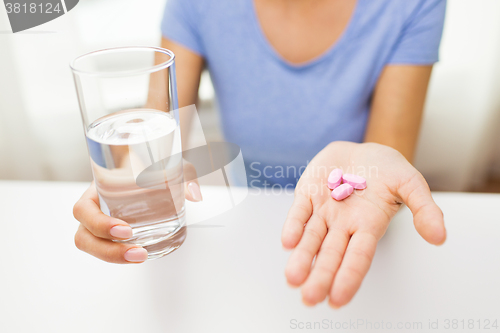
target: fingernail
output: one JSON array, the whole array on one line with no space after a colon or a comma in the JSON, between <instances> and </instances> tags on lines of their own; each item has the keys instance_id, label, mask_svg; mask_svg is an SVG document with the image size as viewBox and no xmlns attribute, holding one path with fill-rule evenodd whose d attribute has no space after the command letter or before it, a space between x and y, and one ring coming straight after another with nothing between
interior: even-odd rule
<instances>
[{"instance_id":1,"label":"fingernail","mask_svg":"<svg viewBox=\"0 0 500 333\"><path fill-rule=\"evenodd\" d=\"M336 305L332 303L329 301L328 304L330 307L337 310L338 308L339 310L341 306Z\"/></svg>"},{"instance_id":2,"label":"fingernail","mask_svg":"<svg viewBox=\"0 0 500 333\"><path fill-rule=\"evenodd\" d=\"M188 189L191 195L195 201L202 201L203 199L201 193L200 188L198 184L194 182L192 182L188 185Z\"/></svg>"},{"instance_id":3,"label":"fingernail","mask_svg":"<svg viewBox=\"0 0 500 333\"><path fill-rule=\"evenodd\" d=\"M129 262L142 262L148 259L148 252L143 248L132 248L127 251L124 255L125 260Z\"/></svg>"},{"instance_id":4,"label":"fingernail","mask_svg":"<svg viewBox=\"0 0 500 333\"><path fill-rule=\"evenodd\" d=\"M131 227L127 226L119 225L112 227L110 230L110 234L111 236L116 238L127 239L132 237L133 236L133 232L131 228Z\"/></svg>"},{"instance_id":5,"label":"fingernail","mask_svg":"<svg viewBox=\"0 0 500 333\"><path fill-rule=\"evenodd\" d=\"M312 307L316 304L309 302L303 298L302 297L302 301L305 306L310 307Z\"/></svg>"}]
</instances>

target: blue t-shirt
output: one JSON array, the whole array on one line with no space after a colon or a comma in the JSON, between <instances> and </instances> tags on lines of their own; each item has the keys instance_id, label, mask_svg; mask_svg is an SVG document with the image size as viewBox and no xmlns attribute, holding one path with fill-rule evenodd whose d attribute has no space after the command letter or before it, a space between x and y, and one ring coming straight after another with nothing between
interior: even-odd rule
<instances>
[{"instance_id":1,"label":"blue t-shirt","mask_svg":"<svg viewBox=\"0 0 500 333\"><path fill-rule=\"evenodd\" d=\"M163 35L204 57L214 85L225 139L240 146L246 163L249 181L254 181L252 185L261 185L265 178L269 183L294 184L307 163L330 142L337 140L363 142L374 88L384 66L391 64L429 65L437 62L446 4L446 0L358 0L352 18L339 39L331 48L317 58L300 65L290 64L276 52L266 38L260 26L252 0L168 0L162 25Z\"/></svg>"}]
</instances>

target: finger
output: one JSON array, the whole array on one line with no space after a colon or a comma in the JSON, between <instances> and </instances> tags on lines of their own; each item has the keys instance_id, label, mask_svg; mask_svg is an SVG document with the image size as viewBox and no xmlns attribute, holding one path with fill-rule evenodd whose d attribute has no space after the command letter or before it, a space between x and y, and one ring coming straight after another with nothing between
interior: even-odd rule
<instances>
[{"instance_id":1,"label":"finger","mask_svg":"<svg viewBox=\"0 0 500 333\"><path fill-rule=\"evenodd\" d=\"M184 161L184 174L185 184L184 182L185 190L185 198L190 201L198 202L203 200L199 184L197 179L197 175L195 167L191 163Z\"/></svg>"},{"instance_id":2,"label":"finger","mask_svg":"<svg viewBox=\"0 0 500 333\"><path fill-rule=\"evenodd\" d=\"M342 261L349 239L349 235L346 231L338 229L330 228L326 236L318 254L315 262L310 274L305 283L302 289L302 298L305 305L314 305L323 301L329 293L336 273Z\"/></svg>"},{"instance_id":3,"label":"finger","mask_svg":"<svg viewBox=\"0 0 500 333\"><path fill-rule=\"evenodd\" d=\"M98 195L94 183L91 184L91 185L76 204L74 205L73 212L74 217L89 231L94 235L101 238L110 239L127 239L132 237L133 233L131 227L126 222L109 216L103 213L100 209Z\"/></svg>"},{"instance_id":4,"label":"finger","mask_svg":"<svg viewBox=\"0 0 500 333\"><path fill-rule=\"evenodd\" d=\"M297 193L291 208L290 209L286 218L282 232L282 244L285 249L293 249L298 243L301 238L304 231L304 224L308 221L311 216L312 212L312 204L308 197L303 194Z\"/></svg>"},{"instance_id":5,"label":"finger","mask_svg":"<svg viewBox=\"0 0 500 333\"><path fill-rule=\"evenodd\" d=\"M127 263L140 263L148 259L148 254L146 250L134 244L127 244L115 242L97 237L95 236L81 224L75 236L75 244L77 248L98 258L106 262L122 264Z\"/></svg>"},{"instance_id":6,"label":"finger","mask_svg":"<svg viewBox=\"0 0 500 333\"><path fill-rule=\"evenodd\" d=\"M446 230L444 224L444 220L442 211L436 204L433 199L429 188L424 178L420 173L416 173L411 179L399 187L398 193L402 200L412 212L415 227L419 234L428 242L432 244L439 245L443 243L446 239Z\"/></svg>"},{"instance_id":7,"label":"finger","mask_svg":"<svg viewBox=\"0 0 500 333\"><path fill-rule=\"evenodd\" d=\"M305 228L304 233L299 243L291 254L285 269L285 274L288 282L291 286L298 287L305 281L310 271L312 262L320 247L321 243L322 243L326 233L326 224L322 218L315 214L314 213L308 222Z\"/></svg>"},{"instance_id":8,"label":"finger","mask_svg":"<svg viewBox=\"0 0 500 333\"><path fill-rule=\"evenodd\" d=\"M359 288L370 267L372 261L376 250L377 240L375 236L366 232L356 232L351 238L348 245L344 258L336 275L330 293L330 298L329 303L332 307L337 308L346 304L351 300Z\"/></svg>"}]
</instances>

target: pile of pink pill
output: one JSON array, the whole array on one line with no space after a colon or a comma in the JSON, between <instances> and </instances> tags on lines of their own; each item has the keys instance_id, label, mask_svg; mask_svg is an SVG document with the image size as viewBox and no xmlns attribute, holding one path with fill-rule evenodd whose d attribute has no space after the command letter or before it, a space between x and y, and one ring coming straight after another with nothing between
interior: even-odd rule
<instances>
[{"instance_id":1,"label":"pile of pink pill","mask_svg":"<svg viewBox=\"0 0 500 333\"><path fill-rule=\"evenodd\" d=\"M335 200L339 201L345 199L353 193L354 189L361 190L365 189L367 187L366 180L362 177L352 174L343 174L343 171L340 169L334 169L330 174L328 178L328 187L332 190L331 195Z\"/></svg>"}]
</instances>

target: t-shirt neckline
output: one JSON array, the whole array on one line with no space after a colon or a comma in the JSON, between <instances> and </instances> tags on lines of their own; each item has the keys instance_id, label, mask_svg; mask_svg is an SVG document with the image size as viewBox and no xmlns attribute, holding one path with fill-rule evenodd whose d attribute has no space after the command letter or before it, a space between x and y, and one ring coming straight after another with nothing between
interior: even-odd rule
<instances>
[{"instance_id":1,"label":"t-shirt neckline","mask_svg":"<svg viewBox=\"0 0 500 333\"><path fill-rule=\"evenodd\" d=\"M338 48L347 41L348 41L350 36L353 32L360 13L360 9L362 0L357 0L354 10L348 23L339 37L326 51L310 60L298 64L292 63L285 59L272 45L267 38L260 24L257 13L254 0L245 0L249 6L249 11L251 14L251 19L253 27L253 31L263 46L277 61L286 66L293 69L301 69L312 66L325 60L335 53Z\"/></svg>"}]
</instances>

